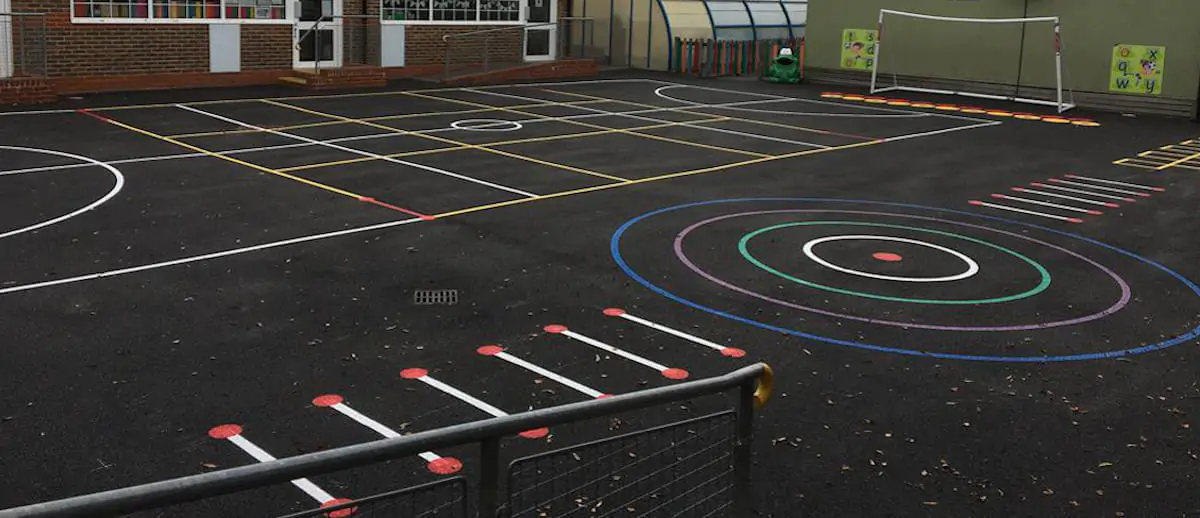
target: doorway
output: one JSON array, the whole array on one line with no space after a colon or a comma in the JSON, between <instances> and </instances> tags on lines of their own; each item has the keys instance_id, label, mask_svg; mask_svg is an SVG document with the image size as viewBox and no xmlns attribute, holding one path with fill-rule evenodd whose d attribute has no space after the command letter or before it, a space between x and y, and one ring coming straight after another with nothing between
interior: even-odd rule
<instances>
[{"instance_id":1,"label":"doorway","mask_svg":"<svg viewBox=\"0 0 1200 518\"><path fill-rule=\"evenodd\" d=\"M299 0L296 4L299 8L294 32L293 65L295 69L341 68L342 45L343 45L341 28L342 0Z\"/></svg>"},{"instance_id":2,"label":"doorway","mask_svg":"<svg viewBox=\"0 0 1200 518\"><path fill-rule=\"evenodd\" d=\"M528 25L525 31L524 56L524 61L547 61L557 59L557 42L558 32L557 28L558 18L557 0L526 0L526 21Z\"/></svg>"}]
</instances>

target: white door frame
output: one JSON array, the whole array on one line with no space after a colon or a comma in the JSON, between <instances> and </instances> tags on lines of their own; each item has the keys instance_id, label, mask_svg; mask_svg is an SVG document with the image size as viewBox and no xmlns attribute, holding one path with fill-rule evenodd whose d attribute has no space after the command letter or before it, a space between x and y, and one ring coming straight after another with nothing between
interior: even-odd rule
<instances>
[{"instance_id":1,"label":"white door frame","mask_svg":"<svg viewBox=\"0 0 1200 518\"><path fill-rule=\"evenodd\" d=\"M0 78L7 78L13 76L13 33L12 26L15 21L12 16L0 16ZM10 0L0 0L0 13L6 13L11 12L11 5Z\"/></svg>"},{"instance_id":2,"label":"white door frame","mask_svg":"<svg viewBox=\"0 0 1200 518\"><path fill-rule=\"evenodd\" d=\"M557 41L558 33L557 29L558 17L558 0L522 0L522 8L525 12L523 17L528 25L535 25L541 23L552 23L556 25L536 28L526 28L526 33L522 39L522 54L525 62L550 61L556 59L558 45ZM529 55L528 48L529 33L536 32L549 32L549 53L545 55ZM529 20L530 4L535 2L544 2L549 4L549 18L548 22L538 22Z\"/></svg>"},{"instance_id":3,"label":"white door frame","mask_svg":"<svg viewBox=\"0 0 1200 518\"><path fill-rule=\"evenodd\" d=\"M342 27L343 0L313 0L321 3L326 16L332 15L333 19L319 22L313 21L301 21L301 5L300 1L293 2L290 7L294 11L290 18L294 20L293 41L293 69L312 69L316 67L315 61L302 61L300 55L300 38L305 35L307 31L319 23L322 30L328 30L332 32L333 42L333 61L323 60L319 63L321 69L342 67L343 38ZM315 55L319 56L320 48L315 49ZM317 34L312 34L309 38L315 38Z\"/></svg>"}]
</instances>

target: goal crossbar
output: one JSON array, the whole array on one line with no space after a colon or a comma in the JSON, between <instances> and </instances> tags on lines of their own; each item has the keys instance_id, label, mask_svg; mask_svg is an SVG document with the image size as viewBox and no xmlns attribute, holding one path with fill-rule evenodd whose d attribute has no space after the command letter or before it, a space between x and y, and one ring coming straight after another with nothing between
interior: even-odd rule
<instances>
[{"instance_id":1,"label":"goal crossbar","mask_svg":"<svg viewBox=\"0 0 1200 518\"><path fill-rule=\"evenodd\" d=\"M1005 18L970 18L941 16L886 9L880 9L878 21L878 32L875 44L875 63L872 68L870 90L871 94L892 91L905 91L951 95L1018 102L1039 105L1056 107L1059 114L1075 107L1073 103L1064 102L1063 89L1063 79L1061 26L1059 17ZM882 62L882 45L884 37L884 18L889 14L899 16L935 21L993 24L1022 23L1052 23L1055 43L1056 101L1023 97L1015 95L997 95L955 90L903 86L896 84L886 87L879 87L877 82L878 72ZM1019 91L1020 76L1016 85ZM1018 59L1024 59L1023 55Z\"/></svg>"}]
</instances>

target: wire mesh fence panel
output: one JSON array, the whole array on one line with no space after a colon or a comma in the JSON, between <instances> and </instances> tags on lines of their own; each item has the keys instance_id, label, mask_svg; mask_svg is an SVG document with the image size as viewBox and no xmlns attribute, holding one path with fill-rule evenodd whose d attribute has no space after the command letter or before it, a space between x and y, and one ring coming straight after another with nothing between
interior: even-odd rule
<instances>
[{"instance_id":1,"label":"wire mesh fence panel","mask_svg":"<svg viewBox=\"0 0 1200 518\"><path fill-rule=\"evenodd\" d=\"M360 518L468 518L466 478L460 476L431 483L415 486L355 500L333 500L316 509L284 516L279 518L304 518L313 517L346 518L352 516Z\"/></svg>"},{"instance_id":2,"label":"wire mesh fence panel","mask_svg":"<svg viewBox=\"0 0 1200 518\"><path fill-rule=\"evenodd\" d=\"M509 507L512 518L624 517L651 518L709 518L729 515L733 505L735 428L736 412L730 410L697 418L523 458L513 462L509 471Z\"/></svg>"},{"instance_id":3,"label":"wire mesh fence panel","mask_svg":"<svg viewBox=\"0 0 1200 518\"><path fill-rule=\"evenodd\" d=\"M46 23L44 15L35 13L12 13L0 12L0 78L17 77L37 77L46 75Z\"/></svg>"},{"instance_id":4,"label":"wire mesh fence panel","mask_svg":"<svg viewBox=\"0 0 1200 518\"><path fill-rule=\"evenodd\" d=\"M338 17L341 25L343 42L342 51L342 66L364 65L369 66L379 66L381 58L381 42L380 25L377 17L364 15Z\"/></svg>"}]
</instances>

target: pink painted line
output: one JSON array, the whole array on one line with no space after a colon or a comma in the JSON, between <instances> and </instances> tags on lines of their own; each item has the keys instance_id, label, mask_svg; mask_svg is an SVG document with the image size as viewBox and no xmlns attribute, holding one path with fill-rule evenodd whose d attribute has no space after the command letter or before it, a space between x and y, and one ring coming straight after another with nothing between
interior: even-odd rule
<instances>
[{"instance_id":1,"label":"pink painted line","mask_svg":"<svg viewBox=\"0 0 1200 518\"><path fill-rule=\"evenodd\" d=\"M1112 192L1142 197L1150 197L1151 195L1144 192L1140 192L1095 185L1084 183L1054 178L1047 179L1052 182L1061 184L1087 188L1101 191Z\"/></svg>"},{"instance_id":2,"label":"pink painted line","mask_svg":"<svg viewBox=\"0 0 1200 518\"><path fill-rule=\"evenodd\" d=\"M659 324L631 314L625 310L620 308L608 308L603 311L606 316L621 318L683 339L718 351L724 356L734 358L741 358L746 356L746 351L738 348L724 346L708 340L675 329L665 325Z\"/></svg>"},{"instance_id":3,"label":"pink painted line","mask_svg":"<svg viewBox=\"0 0 1200 518\"><path fill-rule=\"evenodd\" d=\"M401 371L401 378L416 380L426 384L446 394L456 398L494 417L502 417L510 415L506 412L428 375L428 370L419 368L408 368ZM545 427L521 432L517 435L527 439L540 439L549 435L549 429Z\"/></svg>"},{"instance_id":4,"label":"pink painted line","mask_svg":"<svg viewBox=\"0 0 1200 518\"><path fill-rule=\"evenodd\" d=\"M1016 192L1035 194L1053 198L1070 200L1082 203L1113 208L1120 208L1119 204L1114 203L1081 198L1062 194L1036 190L1019 187L1013 187L1012 190Z\"/></svg>"},{"instance_id":5,"label":"pink painted line","mask_svg":"<svg viewBox=\"0 0 1200 518\"><path fill-rule=\"evenodd\" d=\"M1165 192L1165 188L1111 180L1070 174L1065 175L1065 177L1074 179L1085 180L1101 183L1145 189L1157 192Z\"/></svg>"},{"instance_id":6,"label":"pink painted line","mask_svg":"<svg viewBox=\"0 0 1200 518\"><path fill-rule=\"evenodd\" d=\"M1119 200L1131 203L1136 202L1136 199L1127 197L1115 196L1083 190L1064 187L1055 185L1051 185L1037 182L1031 182L1030 185L1040 188L1057 190L1062 191L1108 199Z\"/></svg>"},{"instance_id":7,"label":"pink painted line","mask_svg":"<svg viewBox=\"0 0 1200 518\"><path fill-rule=\"evenodd\" d=\"M312 404L317 407L330 408L386 438L394 438L401 437L400 433L348 406L340 395L332 394L326 394L313 399ZM426 468L435 474L444 475L453 474L459 472L463 465L461 461L452 457L443 457L431 451L426 451L417 455L427 462Z\"/></svg>"},{"instance_id":8,"label":"pink painted line","mask_svg":"<svg viewBox=\"0 0 1200 518\"><path fill-rule=\"evenodd\" d=\"M242 435L243 429L240 425L232 424L225 424L211 428L208 433L211 438L221 440L227 440L248 454L258 462L267 463L278 459ZM342 498L336 498L306 478L299 478L291 481L292 484L304 492L319 503L322 508L340 505L351 502L353 500ZM343 518L351 516L357 509L352 507L326 513L331 518Z\"/></svg>"},{"instance_id":9,"label":"pink painted line","mask_svg":"<svg viewBox=\"0 0 1200 518\"><path fill-rule=\"evenodd\" d=\"M484 356L494 357L569 387L592 398L601 399L611 395L600 391L532 363L508 353L502 347L495 345L487 345L477 349L477 353Z\"/></svg>"},{"instance_id":10,"label":"pink painted line","mask_svg":"<svg viewBox=\"0 0 1200 518\"><path fill-rule=\"evenodd\" d=\"M561 334L567 337L613 354L655 370L668 379L681 380L688 378L689 374L685 369L668 367L635 354L575 332L570 330L565 325L553 324L544 327L545 331L552 334Z\"/></svg>"},{"instance_id":11,"label":"pink painted line","mask_svg":"<svg viewBox=\"0 0 1200 518\"><path fill-rule=\"evenodd\" d=\"M1083 219L1066 217L1044 213L1003 205L984 202L976 200L969 200L970 205L980 206L1032 215L1063 221L1074 223L1083 223Z\"/></svg>"},{"instance_id":12,"label":"pink painted line","mask_svg":"<svg viewBox=\"0 0 1200 518\"><path fill-rule=\"evenodd\" d=\"M367 203L417 217L426 221L431 221L436 219L435 217L417 212L412 210L401 207L395 205L380 201L372 197L360 196L357 200Z\"/></svg>"}]
</instances>

